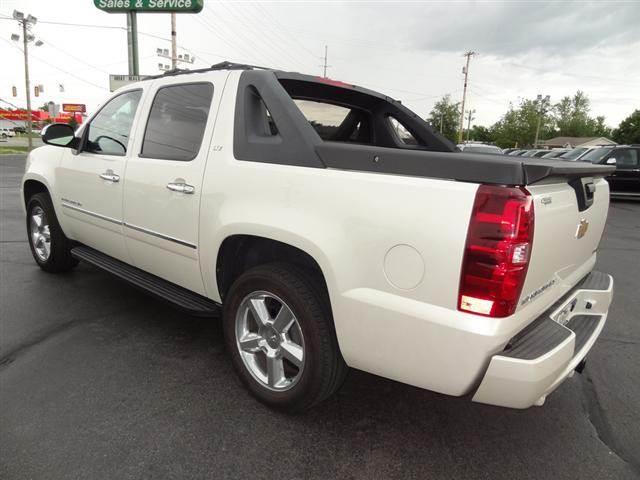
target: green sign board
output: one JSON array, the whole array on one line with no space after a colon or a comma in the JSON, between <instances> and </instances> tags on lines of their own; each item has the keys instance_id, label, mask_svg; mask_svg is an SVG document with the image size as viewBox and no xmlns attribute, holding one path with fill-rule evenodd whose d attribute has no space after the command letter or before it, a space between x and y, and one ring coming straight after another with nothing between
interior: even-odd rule
<instances>
[{"instance_id":1,"label":"green sign board","mask_svg":"<svg viewBox=\"0 0 640 480\"><path fill-rule=\"evenodd\" d=\"M203 0L94 0L94 3L97 8L109 13L124 13L133 11L144 13L166 13L170 12L183 13L197 13L201 11L203 7Z\"/></svg>"}]
</instances>

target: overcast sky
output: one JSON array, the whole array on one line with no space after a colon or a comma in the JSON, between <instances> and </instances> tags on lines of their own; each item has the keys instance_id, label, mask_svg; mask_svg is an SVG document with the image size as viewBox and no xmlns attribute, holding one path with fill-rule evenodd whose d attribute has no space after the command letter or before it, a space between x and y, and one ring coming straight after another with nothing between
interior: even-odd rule
<instances>
[{"instance_id":1,"label":"overcast sky","mask_svg":"<svg viewBox=\"0 0 640 480\"><path fill-rule=\"evenodd\" d=\"M450 93L457 102L462 96L464 51L478 51L471 64L467 105L476 110L474 124L490 125L499 119L511 102L517 103L519 98L550 94L553 103L581 88L592 100L592 115L605 115L607 124L615 126L640 105L640 1L621 2L607 1L593 2L273 2L204 0L205 9L198 15L184 14L178 16L178 44L181 52L197 56L196 67L203 67L227 59L320 75L325 43L329 49L329 77L379 90L397 98L424 117L443 94ZM40 20L32 31L45 45L31 48L31 84L43 84L46 92L33 102L36 107L48 101L86 103L91 112L108 94L108 73L127 74L126 24L125 15L104 13L95 8L92 0L0 0L0 16L10 16L15 8L34 15ZM0 49L4 66L0 71L0 99L25 106L22 52L9 37L19 29L14 21L0 20ZM167 14L139 14L141 74L157 74L157 64L156 47L170 48L169 38L171 21ZM45 22L63 22L113 28L81 27ZM18 86L19 96L12 98L11 87ZM58 84L64 84L65 93L58 92Z\"/></svg>"}]
</instances>

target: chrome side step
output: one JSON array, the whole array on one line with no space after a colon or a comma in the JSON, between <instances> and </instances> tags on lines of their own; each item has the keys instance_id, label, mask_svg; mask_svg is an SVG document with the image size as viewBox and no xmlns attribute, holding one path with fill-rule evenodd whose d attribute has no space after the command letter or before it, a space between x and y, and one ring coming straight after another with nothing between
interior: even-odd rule
<instances>
[{"instance_id":1,"label":"chrome side step","mask_svg":"<svg viewBox=\"0 0 640 480\"><path fill-rule=\"evenodd\" d=\"M71 253L73 257L104 270L140 289L170 303L192 315L211 317L220 316L220 305L214 301L146 272L86 246L77 246L72 249Z\"/></svg>"}]
</instances>

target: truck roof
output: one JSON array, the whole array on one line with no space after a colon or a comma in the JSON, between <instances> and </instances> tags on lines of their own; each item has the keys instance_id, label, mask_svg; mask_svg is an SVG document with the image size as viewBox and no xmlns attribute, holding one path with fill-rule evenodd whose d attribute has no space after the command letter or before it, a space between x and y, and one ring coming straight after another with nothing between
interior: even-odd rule
<instances>
[{"instance_id":1,"label":"truck roof","mask_svg":"<svg viewBox=\"0 0 640 480\"><path fill-rule=\"evenodd\" d=\"M205 68L189 70L185 69L173 69L157 75L147 77L144 81L174 76L225 70L229 71L242 70L260 70L273 73L278 79L295 80L327 84L337 87L355 90L379 98L395 102L401 102L389 96L360 86L324 77L280 70L279 69L248 64L243 64L226 61L224 61Z\"/></svg>"}]
</instances>

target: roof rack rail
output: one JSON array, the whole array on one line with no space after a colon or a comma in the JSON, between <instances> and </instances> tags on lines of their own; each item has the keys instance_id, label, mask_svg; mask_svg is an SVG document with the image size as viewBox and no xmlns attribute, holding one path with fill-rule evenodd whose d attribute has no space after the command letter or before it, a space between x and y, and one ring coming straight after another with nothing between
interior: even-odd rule
<instances>
[{"instance_id":1,"label":"roof rack rail","mask_svg":"<svg viewBox=\"0 0 640 480\"><path fill-rule=\"evenodd\" d=\"M205 68L191 70L178 68L166 71L162 74L148 77L153 79L192 73L201 73L220 70L252 70L256 69L267 70L276 70L272 68L253 65L236 63L227 61L224 61Z\"/></svg>"}]
</instances>

